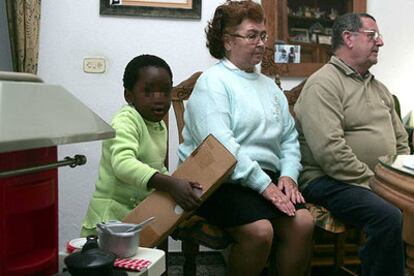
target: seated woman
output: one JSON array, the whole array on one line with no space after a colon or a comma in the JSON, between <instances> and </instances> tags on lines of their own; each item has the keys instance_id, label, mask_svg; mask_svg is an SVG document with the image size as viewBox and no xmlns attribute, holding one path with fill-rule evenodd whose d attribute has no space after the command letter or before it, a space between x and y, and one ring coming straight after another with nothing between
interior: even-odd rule
<instances>
[{"instance_id":1,"label":"seated woman","mask_svg":"<svg viewBox=\"0 0 414 276\"><path fill-rule=\"evenodd\" d=\"M287 100L274 81L260 73L255 66L261 62L264 53L267 37L262 7L253 1L229 1L216 8L214 16L206 28L207 46L211 55L220 61L201 75L187 104L184 116L185 124L183 132L184 143L179 146L178 153L180 160L185 160L210 132L232 152L238 161L233 174L196 212L211 223L223 227L235 242L231 249L228 268L229 275L259 275L266 264L275 235L277 240L278 275L303 275L309 262L313 229L313 219L305 207L303 198L297 187L296 181L301 168L299 146L294 121L288 110Z\"/></svg>"}]
</instances>

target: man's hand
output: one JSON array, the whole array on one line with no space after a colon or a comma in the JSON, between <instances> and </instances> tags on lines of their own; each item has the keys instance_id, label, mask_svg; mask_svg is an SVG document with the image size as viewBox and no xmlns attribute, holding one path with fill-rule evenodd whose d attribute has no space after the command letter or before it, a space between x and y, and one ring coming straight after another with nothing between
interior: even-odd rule
<instances>
[{"instance_id":1,"label":"man's hand","mask_svg":"<svg viewBox=\"0 0 414 276\"><path fill-rule=\"evenodd\" d=\"M274 183L270 183L267 188L266 188L262 194L266 199L270 201L274 204L276 208L290 216L294 216L295 214L295 208L293 204L287 196L282 192L280 188L275 185Z\"/></svg>"},{"instance_id":2,"label":"man's hand","mask_svg":"<svg viewBox=\"0 0 414 276\"><path fill-rule=\"evenodd\" d=\"M293 204L304 203L305 203L305 201L302 195L298 189L297 184L289 177L285 176L281 176L278 181L278 187L289 199Z\"/></svg>"}]
</instances>

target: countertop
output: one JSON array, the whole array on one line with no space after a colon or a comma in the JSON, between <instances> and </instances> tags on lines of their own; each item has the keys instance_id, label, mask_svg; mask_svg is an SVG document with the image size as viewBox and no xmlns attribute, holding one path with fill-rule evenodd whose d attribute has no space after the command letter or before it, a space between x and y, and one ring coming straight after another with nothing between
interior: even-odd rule
<instances>
[{"instance_id":1,"label":"countertop","mask_svg":"<svg viewBox=\"0 0 414 276\"><path fill-rule=\"evenodd\" d=\"M59 85L55 85L38 82L27 82L8 80L0 80L0 153L34 148L38 148L66 144L111 138L115 136L115 132L113 128L63 87Z\"/></svg>"}]
</instances>

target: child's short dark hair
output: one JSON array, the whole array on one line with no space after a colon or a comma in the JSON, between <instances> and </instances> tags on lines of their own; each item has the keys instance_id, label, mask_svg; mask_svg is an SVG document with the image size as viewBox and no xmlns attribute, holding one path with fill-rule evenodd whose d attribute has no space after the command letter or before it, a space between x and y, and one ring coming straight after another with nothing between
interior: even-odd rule
<instances>
[{"instance_id":1,"label":"child's short dark hair","mask_svg":"<svg viewBox=\"0 0 414 276\"><path fill-rule=\"evenodd\" d=\"M132 90L135 84L139 78L139 70L145 67L152 66L156 67L163 68L168 72L171 78L171 84L172 82L172 72L168 64L162 59L158 57L153 55L149 55L145 54L146 55L141 55L134 58L128 63L125 69L123 77L123 85L125 89Z\"/></svg>"}]
</instances>

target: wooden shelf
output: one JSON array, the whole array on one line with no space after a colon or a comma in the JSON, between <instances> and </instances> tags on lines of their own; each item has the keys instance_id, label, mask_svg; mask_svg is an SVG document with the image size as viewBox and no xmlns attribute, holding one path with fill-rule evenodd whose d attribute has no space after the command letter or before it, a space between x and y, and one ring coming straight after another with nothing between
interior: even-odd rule
<instances>
[{"instance_id":1,"label":"wooden shelf","mask_svg":"<svg viewBox=\"0 0 414 276\"><path fill-rule=\"evenodd\" d=\"M300 16L288 15L288 20L291 21L302 21L314 23L315 22L319 22L324 25L332 25L334 21L328 18L324 17L318 17L320 18L312 17Z\"/></svg>"},{"instance_id":2,"label":"wooden shelf","mask_svg":"<svg viewBox=\"0 0 414 276\"><path fill-rule=\"evenodd\" d=\"M307 77L323 66L329 59L331 55L330 45L324 44L309 43L289 41L289 28L293 28L302 27L306 29L316 22L320 22L324 28L330 28L333 23L333 21L325 17L318 18L312 17L288 15L288 8L289 4L299 5L293 0L262 0L262 5L265 13L266 21L266 27L269 37L266 47L267 47L264 59L261 67L264 74L271 76L278 75L288 77ZM345 12L366 12L366 0L332 0L328 1L316 0L304 0L299 4L315 8L320 7L325 11L328 4L331 7L337 7L337 10L342 14L345 8ZM301 45L301 63L295 64L276 64L274 61L274 45L276 41L283 41L288 44ZM295 20L299 24L294 24Z\"/></svg>"}]
</instances>

